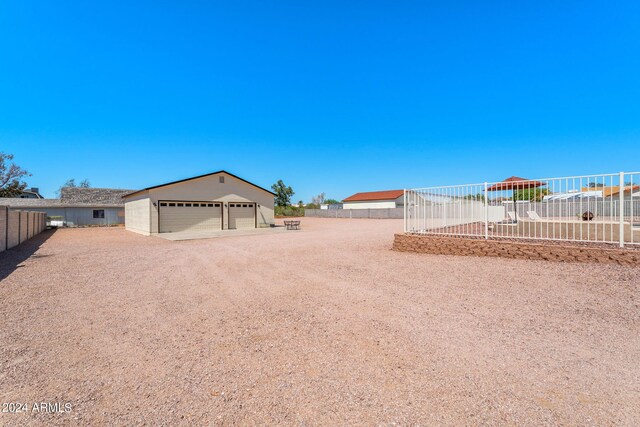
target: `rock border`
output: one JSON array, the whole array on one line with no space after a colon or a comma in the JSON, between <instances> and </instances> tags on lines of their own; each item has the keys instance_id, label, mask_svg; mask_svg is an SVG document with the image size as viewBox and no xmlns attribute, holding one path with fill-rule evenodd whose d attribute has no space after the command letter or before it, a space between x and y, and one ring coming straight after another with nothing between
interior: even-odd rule
<instances>
[{"instance_id":1,"label":"rock border","mask_svg":"<svg viewBox=\"0 0 640 427\"><path fill-rule=\"evenodd\" d=\"M634 266L640 266L640 251L636 250L614 249L595 247L565 245L478 239L459 237L453 237L409 234L395 234L392 249L396 251L440 255L448 255L490 257L499 257L515 259L557 261L555 262L585 262Z\"/></svg>"}]
</instances>

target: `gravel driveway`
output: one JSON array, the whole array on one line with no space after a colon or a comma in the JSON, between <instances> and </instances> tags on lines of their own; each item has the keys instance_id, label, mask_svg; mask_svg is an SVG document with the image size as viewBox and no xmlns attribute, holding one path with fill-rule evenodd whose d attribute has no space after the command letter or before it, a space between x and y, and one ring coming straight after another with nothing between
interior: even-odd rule
<instances>
[{"instance_id":1,"label":"gravel driveway","mask_svg":"<svg viewBox=\"0 0 640 427\"><path fill-rule=\"evenodd\" d=\"M401 424L640 425L640 270L608 265L550 263L489 258L448 257L391 252L393 233L401 230L402 221L306 218L302 231L180 242L140 236L120 229L69 229L50 232L0 256L0 401L28 403L26 413L0 413L0 425L183 425L252 424L341 425ZM32 411L34 402L60 403L60 412Z\"/></svg>"}]
</instances>

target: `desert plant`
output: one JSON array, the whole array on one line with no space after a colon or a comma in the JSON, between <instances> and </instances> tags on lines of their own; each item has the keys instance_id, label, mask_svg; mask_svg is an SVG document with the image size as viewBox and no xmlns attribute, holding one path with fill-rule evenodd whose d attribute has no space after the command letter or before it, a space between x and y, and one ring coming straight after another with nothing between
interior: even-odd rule
<instances>
[{"instance_id":1,"label":"desert plant","mask_svg":"<svg viewBox=\"0 0 640 427\"><path fill-rule=\"evenodd\" d=\"M304 216L305 208L293 205L291 206L276 206L274 212L276 217L293 217Z\"/></svg>"}]
</instances>

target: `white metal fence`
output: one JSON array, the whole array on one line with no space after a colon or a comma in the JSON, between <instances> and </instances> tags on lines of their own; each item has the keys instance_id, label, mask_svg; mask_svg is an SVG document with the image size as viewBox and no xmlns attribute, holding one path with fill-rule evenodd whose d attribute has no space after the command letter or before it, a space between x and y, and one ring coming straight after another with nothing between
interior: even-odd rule
<instances>
[{"instance_id":1,"label":"white metal fence","mask_svg":"<svg viewBox=\"0 0 640 427\"><path fill-rule=\"evenodd\" d=\"M497 238L573 241L617 244L621 247L640 244L640 172L621 173L523 180L515 177L504 181L405 190L404 229L406 233Z\"/></svg>"}]
</instances>

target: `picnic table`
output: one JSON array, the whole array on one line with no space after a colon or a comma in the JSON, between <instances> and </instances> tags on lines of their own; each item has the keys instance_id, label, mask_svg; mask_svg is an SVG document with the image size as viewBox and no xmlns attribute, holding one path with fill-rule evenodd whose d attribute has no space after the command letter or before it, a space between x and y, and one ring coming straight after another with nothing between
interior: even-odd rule
<instances>
[{"instance_id":1,"label":"picnic table","mask_svg":"<svg viewBox=\"0 0 640 427\"><path fill-rule=\"evenodd\" d=\"M299 230L300 228L300 220L286 220L285 219L284 224L287 230Z\"/></svg>"}]
</instances>

